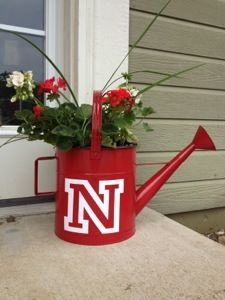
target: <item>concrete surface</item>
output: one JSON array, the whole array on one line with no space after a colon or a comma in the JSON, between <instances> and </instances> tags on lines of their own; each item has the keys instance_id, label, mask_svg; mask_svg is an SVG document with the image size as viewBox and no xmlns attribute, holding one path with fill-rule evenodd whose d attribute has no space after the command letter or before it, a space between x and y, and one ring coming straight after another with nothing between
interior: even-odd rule
<instances>
[{"instance_id":1,"label":"concrete surface","mask_svg":"<svg viewBox=\"0 0 225 300\"><path fill-rule=\"evenodd\" d=\"M22 217L17 217L15 222L8 222L2 219L0 227L0 300L47 300L132 299L137 300L141 299L160 300L199 299L209 300L216 299L225 299L225 247L218 244L147 208L137 217L137 231L134 237L121 243L107 246L80 246L62 241L54 235L54 214L45 214Z\"/></svg>"},{"instance_id":2,"label":"concrete surface","mask_svg":"<svg viewBox=\"0 0 225 300\"><path fill-rule=\"evenodd\" d=\"M49 202L51 203L32 204L28 205L24 205L12 206L4 207L0 208L0 219L5 218L12 215L15 216L21 216L36 215L40 214L53 213L55 210L55 203L53 202Z\"/></svg>"}]
</instances>

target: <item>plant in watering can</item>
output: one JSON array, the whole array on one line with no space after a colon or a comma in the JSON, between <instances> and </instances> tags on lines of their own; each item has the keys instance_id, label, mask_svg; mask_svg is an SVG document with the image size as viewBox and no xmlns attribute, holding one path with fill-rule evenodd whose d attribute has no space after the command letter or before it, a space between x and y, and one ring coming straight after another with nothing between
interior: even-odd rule
<instances>
[{"instance_id":1,"label":"plant in watering can","mask_svg":"<svg viewBox=\"0 0 225 300\"><path fill-rule=\"evenodd\" d=\"M57 191L49 194L54 194L56 199L56 214L55 231L58 237L67 241L80 244L99 245L113 243L127 239L135 233L135 217L188 156L196 149L214 150L215 146L205 130L201 126L197 131L193 141L136 191L135 184L136 151L135 146L138 140L133 131L134 125L139 122L143 122L143 129L147 131L152 129L143 120L154 112L152 108L143 106L140 97L146 91L172 78L198 67L196 66L170 74L157 72L149 70L138 70L132 73L123 73L121 77L113 80L115 74L122 64L170 2L169 0L135 42L108 80L101 91L94 91L93 98L93 105L84 104L79 105L72 89L62 73L50 58L35 45L24 37L14 33L35 47L55 68L59 74L58 78L53 77L38 84L38 92L34 92L36 85L31 71L21 72L15 71L7 77L7 86L15 91L11 101L30 101L34 104L32 110L22 110L17 112L16 116L20 123L17 136L11 138L5 144L25 138L30 141L41 140L53 145L57 150L55 156L38 158L35 163L35 194L44 195L38 191L38 164L39 160L57 159ZM130 83L133 74L139 72L154 73L161 75L161 79L148 85L140 90L136 89ZM57 106L49 107L42 102L43 95L46 95L48 100L57 102ZM111 85L120 79L124 80L117 88L110 89ZM67 88L71 96L64 93Z\"/></svg>"}]
</instances>

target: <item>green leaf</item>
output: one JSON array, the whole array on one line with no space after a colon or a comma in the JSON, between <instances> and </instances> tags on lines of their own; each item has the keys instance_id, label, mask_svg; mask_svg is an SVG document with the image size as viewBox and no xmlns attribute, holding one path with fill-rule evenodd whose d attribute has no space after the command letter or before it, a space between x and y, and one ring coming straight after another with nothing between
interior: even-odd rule
<instances>
[{"instance_id":1,"label":"green leaf","mask_svg":"<svg viewBox=\"0 0 225 300\"><path fill-rule=\"evenodd\" d=\"M56 146L58 140L58 136L50 132L48 133L44 136L44 141L47 143L52 144L50 145Z\"/></svg>"},{"instance_id":2,"label":"green leaf","mask_svg":"<svg viewBox=\"0 0 225 300\"><path fill-rule=\"evenodd\" d=\"M141 108L143 107L143 103L144 102L140 101L136 104L136 107Z\"/></svg>"},{"instance_id":3,"label":"green leaf","mask_svg":"<svg viewBox=\"0 0 225 300\"><path fill-rule=\"evenodd\" d=\"M46 107L43 111L43 116L50 117L54 119L56 119L58 115L58 110L55 108L48 108Z\"/></svg>"},{"instance_id":4,"label":"green leaf","mask_svg":"<svg viewBox=\"0 0 225 300\"><path fill-rule=\"evenodd\" d=\"M142 110L142 116L146 117L147 116L155 112L153 109L154 108L148 107L144 107Z\"/></svg>"},{"instance_id":5,"label":"green leaf","mask_svg":"<svg viewBox=\"0 0 225 300\"><path fill-rule=\"evenodd\" d=\"M70 150L73 146L73 141L70 139L61 137L61 138L58 139L56 145L60 150L66 151Z\"/></svg>"},{"instance_id":6,"label":"green leaf","mask_svg":"<svg viewBox=\"0 0 225 300\"><path fill-rule=\"evenodd\" d=\"M146 132L153 131L153 130L148 123L145 122L142 124L144 129Z\"/></svg>"},{"instance_id":7,"label":"green leaf","mask_svg":"<svg viewBox=\"0 0 225 300\"><path fill-rule=\"evenodd\" d=\"M111 137L109 136L106 136L102 137L102 143L101 141L102 146L109 147L115 147L115 145Z\"/></svg>"},{"instance_id":8,"label":"green leaf","mask_svg":"<svg viewBox=\"0 0 225 300\"><path fill-rule=\"evenodd\" d=\"M104 124L102 127L102 133L107 135L114 134L118 132L118 127L113 124Z\"/></svg>"},{"instance_id":9,"label":"green leaf","mask_svg":"<svg viewBox=\"0 0 225 300\"><path fill-rule=\"evenodd\" d=\"M26 109L24 109L20 111L16 111L15 114L16 118L20 120L25 120L33 118L33 114L30 110Z\"/></svg>"},{"instance_id":10,"label":"green leaf","mask_svg":"<svg viewBox=\"0 0 225 300\"><path fill-rule=\"evenodd\" d=\"M125 113L124 118L125 118L128 125L131 126L136 119L136 116L134 112L132 111L130 112Z\"/></svg>"},{"instance_id":11,"label":"green leaf","mask_svg":"<svg viewBox=\"0 0 225 300\"><path fill-rule=\"evenodd\" d=\"M132 79L132 76L130 75L131 73L124 72L120 74L123 75L119 78L124 78L124 80L129 81Z\"/></svg>"},{"instance_id":12,"label":"green leaf","mask_svg":"<svg viewBox=\"0 0 225 300\"><path fill-rule=\"evenodd\" d=\"M50 102L55 100L59 98L59 95L58 95L54 93L52 94L48 94L47 98Z\"/></svg>"},{"instance_id":13,"label":"green leaf","mask_svg":"<svg viewBox=\"0 0 225 300\"><path fill-rule=\"evenodd\" d=\"M76 116L81 119L87 119L91 117L92 113L92 106L88 104L82 104L81 106L77 108L76 112Z\"/></svg>"},{"instance_id":14,"label":"green leaf","mask_svg":"<svg viewBox=\"0 0 225 300\"><path fill-rule=\"evenodd\" d=\"M135 135L130 133L130 135L129 133L126 139L128 143L137 144L138 143L138 139Z\"/></svg>"},{"instance_id":15,"label":"green leaf","mask_svg":"<svg viewBox=\"0 0 225 300\"><path fill-rule=\"evenodd\" d=\"M64 110L65 109L73 111L75 111L77 108L74 103L65 103L67 102L63 103L59 106L59 108Z\"/></svg>"},{"instance_id":16,"label":"green leaf","mask_svg":"<svg viewBox=\"0 0 225 300\"><path fill-rule=\"evenodd\" d=\"M74 137L76 135L76 131L70 127L63 125L59 125L55 127L51 132L56 135L68 137Z\"/></svg>"},{"instance_id":17,"label":"green leaf","mask_svg":"<svg viewBox=\"0 0 225 300\"><path fill-rule=\"evenodd\" d=\"M116 119L115 120L114 122L115 126L116 126L121 128L129 126L129 125L125 117L121 117Z\"/></svg>"}]
</instances>

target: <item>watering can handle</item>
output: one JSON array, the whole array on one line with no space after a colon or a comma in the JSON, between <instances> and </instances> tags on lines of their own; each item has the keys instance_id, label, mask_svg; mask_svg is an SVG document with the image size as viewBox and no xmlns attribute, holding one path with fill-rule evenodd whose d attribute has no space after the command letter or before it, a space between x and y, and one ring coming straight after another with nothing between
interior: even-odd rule
<instances>
[{"instance_id":1,"label":"watering can handle","mask_svg":"<svg viewBox=\"0 0 225 300\"><path fill-rule=\"evenodd\" d=\"M92 119L92 128L91 147L91 158L94 159L99 159L101 155L101 137L102 117L102 98L101 91L94 91L93 94L93 100Z\"/></svg>"},{"instance_id":2,"label":"watering can handle","mask_svg":"<svg viewBox=\"0 0 225 300\"><path fill-rule=\"evenodd\" d=\"M53 196L57 193L55 192L39 192L38 185L39 170L38 165L39 167L39 161L43 161L56 159L57 162L57 157L55 156L49 156L47 157L40 157L35 160L35 164L34 167L35 165L34 180L34 191L36 196Z\"/></svg>"}]
</instances>

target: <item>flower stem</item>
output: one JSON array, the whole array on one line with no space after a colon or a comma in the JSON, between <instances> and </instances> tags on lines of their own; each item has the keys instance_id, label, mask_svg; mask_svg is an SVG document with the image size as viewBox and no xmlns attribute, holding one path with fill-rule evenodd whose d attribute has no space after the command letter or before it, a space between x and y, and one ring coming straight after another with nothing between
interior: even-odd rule
<instances>
[{"instance_id":1,"label":"flower stem","mask_svg":"<svg viewBox=\"0 0 225 300\"><path fill-rule=\"evenodd\" d=\"M23 139L27 139L27 137L17 137L21 135L20 134L17 134L13 136L7 140L7 141L0 145L0 149L1 148L6 145L12 143Z\"/></svg>"},{"instance_id":2,"label":"flower stem","mask_svg":"<svg viewBox=\"0 0 225 300\"><path fill-rule=\"evenodd\" d=\"M64 96L66 95L64 94L63 93L59 91L59 93L67 102L71 102L68 97Z\"/></svg>"},{"instance_id":3,"label":"flower stem","mask_svg":"<svg viewBox=\"0 0 225 300\"><path fill-rule=\"evenodd\" d=\"M43 104L38 98L34 96L33 98L35 103L36 103L36 105L44 106L43 105Z\"/></svg>"},{"instance_id":4,"label":"flower stem","mask_svg":"<svg viewBox=\"0 0 225 300\"><path fill-rule=\"evenodd\" d=\"M60 102L58 98L55 99L55 100L60 107Z\"/></svg>"}]
</instances>

